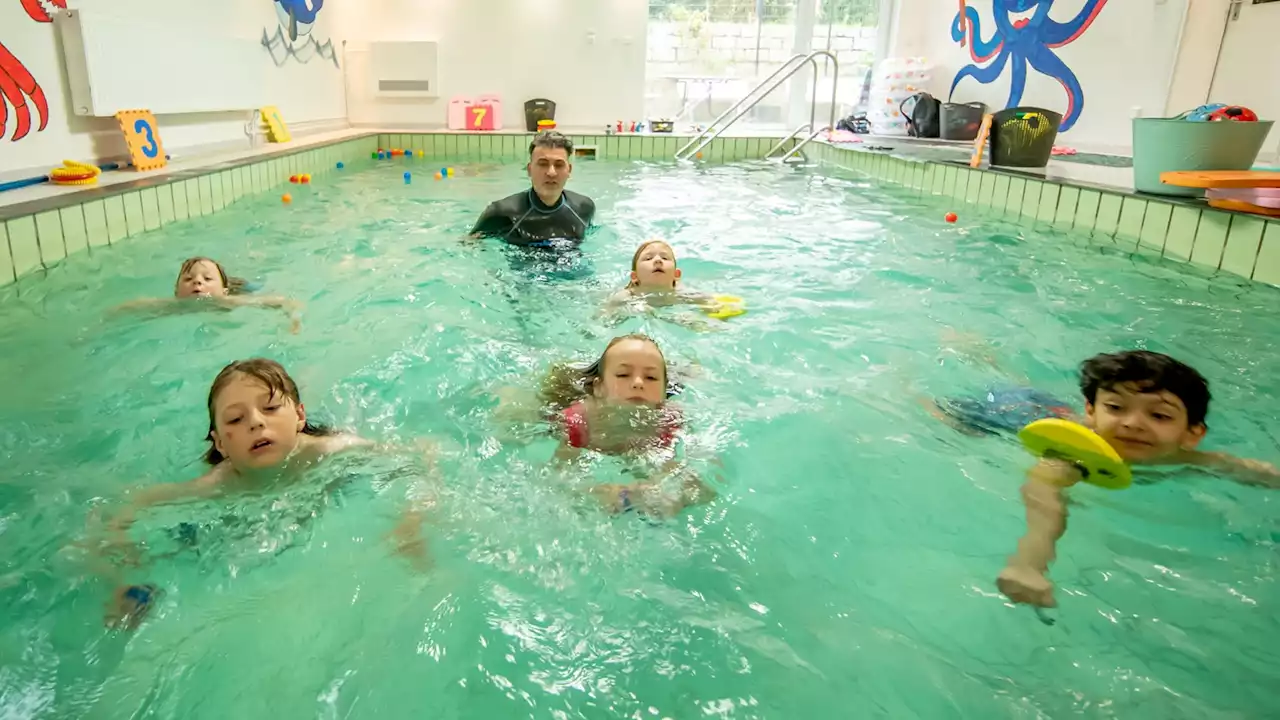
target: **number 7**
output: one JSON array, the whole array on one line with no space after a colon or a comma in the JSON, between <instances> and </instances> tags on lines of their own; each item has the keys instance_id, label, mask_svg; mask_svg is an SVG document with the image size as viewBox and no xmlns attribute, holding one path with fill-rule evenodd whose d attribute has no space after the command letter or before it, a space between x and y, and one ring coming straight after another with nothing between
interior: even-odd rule
<instances>
[{"instance_id":1,"label":"number 7","mask_svg":"<svg viewBox=\"0 0 1280 720\"><path fill-rule=\"evenodd\" d=\"M488 107L473 107L474 121L474 127L481 127L485 116L487 113Z\"/></svg>"}]
</instances>

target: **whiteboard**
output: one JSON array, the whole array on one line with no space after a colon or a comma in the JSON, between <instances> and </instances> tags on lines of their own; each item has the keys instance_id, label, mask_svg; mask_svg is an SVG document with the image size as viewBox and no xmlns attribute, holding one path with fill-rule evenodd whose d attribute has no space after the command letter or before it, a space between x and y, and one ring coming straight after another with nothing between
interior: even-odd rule
<instances>
[{"instance_id":1,"label":"whiteboard","mask_svg":"<svg viewBox=\"0 0 1280 720\"><path fill-rule=\"evenodd\" d=\"M74 114L82 116L112 116L120 110L147 109L158 115L252 109L266 105L265 77L270 68L270 60L259 41L204 32L198 24L184 25L180 31L139 14L123 17L100 7L59 12L54 19L61 37Z\"/></svg>"}]
</instances>

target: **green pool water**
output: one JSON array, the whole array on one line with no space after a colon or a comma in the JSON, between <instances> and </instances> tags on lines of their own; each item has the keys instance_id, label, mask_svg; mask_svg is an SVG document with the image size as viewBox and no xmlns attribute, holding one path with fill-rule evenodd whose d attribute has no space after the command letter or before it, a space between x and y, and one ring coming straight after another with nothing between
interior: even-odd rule
<instances>
[{"instance_id":1,"label":"green pool water","mask_svg":"<svg viewBox=\"0 0 1280 720\"><path fill-rule=\"evenodd\" d=\"M1078 405L1073 368L1090 353L1137 346L1170 353L1198 367L1212 382L1209 447L1280 461L1276 437L1278 295L1051 230L1035 231L963 213L955 226L941 220L950 205L819 168L746 163L704 168L657 163L579 163L570 187L596 198L599 226L567 266L531 265L494 242L461 241L485 203L523 187L521 166L456 164L460 177L436 183L423 163L407 186L399 162L349 168L295 194L289 207L270 195L71 259L42 277L0 291L0 458L0 717L854 718L1057 717L1242 718L1272 715L1280 679L1276 493L1179 473L1117 494L1080 487L1053 574L1061 607L1051 628L997 596L993 581L1024 525L1017 491L1029 459L1012 441L964 436L933 420L918 400L1009 383L977 354ZM297 378L310 413L380 441L436 438L448 447L439 509L427 529L434 566L423 573L392 554L386 535L423 473L409 458L346 456L291 486L229 501L164 508L144 515L132 531L153 559L127 576L165 589L155 612L132 634L104 630L103 605L111 586L86 564L91 517L140 484L188 479L201 472L207 386L225 362L257 354L279 359ZM554 439L518 441L493 418L496 388L527 385L553 360L595 357L612 335L639 330L657 337L671 361L694 374L682 399L699 470L721 478L719 500L660 525L603 515L566 496L547 474ZM652 234L672 239L688 287L743 296L751 311L703 334L654 317L606 327L595 314L605 296L623 285L634 246ZM199 253L306 305L301 333L292 335L283 316L259 309L142 319L105 312L125 300L170 293L179 261ZM604 459L592 469L603 483L619 478L620 464ZM198 528L194 546L173 536L182 523Z\"/></svg>"}]
</instances>

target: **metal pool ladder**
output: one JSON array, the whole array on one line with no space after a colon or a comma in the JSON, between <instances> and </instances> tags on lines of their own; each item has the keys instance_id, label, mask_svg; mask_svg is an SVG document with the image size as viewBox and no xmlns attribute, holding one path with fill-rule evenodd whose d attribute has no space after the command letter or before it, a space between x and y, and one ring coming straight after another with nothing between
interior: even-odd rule
<instances>
[{"instance_id":1,"label":"metal pool ladder","mask_svg":"<svg viewBox=\"0 0 1280 720\"><path fill-rule=\"evenodd\" d=\"M676 151L675 160L688 160L696 155L778 87L807 64L812 66L814 79L809 122L798 127L765 154L765 159L777 159L782 162L791 161L800 156L801 149L824 131L834 129L836 114L836 94L839 72L839 65L836 56L827 50L818 50L805 55L795 54L736 103L715 119L697 136ZM819 72L817 58L825 56L833 64L832 86L829 123L821 127L816 126L816 112L818 77ZM798 136L807 132L808 136L777 158L773 155Z\"/></svg>"}]
</instances>

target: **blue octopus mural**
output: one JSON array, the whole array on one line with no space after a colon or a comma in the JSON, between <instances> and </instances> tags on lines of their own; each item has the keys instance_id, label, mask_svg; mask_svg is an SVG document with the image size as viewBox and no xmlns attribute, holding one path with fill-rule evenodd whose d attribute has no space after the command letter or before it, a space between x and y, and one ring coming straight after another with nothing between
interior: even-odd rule
<instances>
[{"instance_id":1,"label":"blue octopus mural","mask_svg":"<svg viewBox=\"0 0 1280 720\"><path fill-rule=\"evenodd\" d=\"M1021 101L1027 77L1027 66L1060 82L1066 92L1068 104L1060 128L1061 132L1069 130L1079 118L1084 106L1083 92L1075 73L1052 51L1075 41L1086 32L1106 4L1108 0L1088 0L1074 18L1065 22L1058 22L1047 17L1055 0L991 0L996 29L990 40L983 40L977 10L960 0L960 8L952 23L951 38L963 47L968 46L973 63L962 68L953 79L951 91L967 76L983 84L989 84L1003 74L1006 65L1011 64L1012 79L1007 107L1017 106Z\"/></svg>"}]
</instances>

